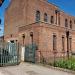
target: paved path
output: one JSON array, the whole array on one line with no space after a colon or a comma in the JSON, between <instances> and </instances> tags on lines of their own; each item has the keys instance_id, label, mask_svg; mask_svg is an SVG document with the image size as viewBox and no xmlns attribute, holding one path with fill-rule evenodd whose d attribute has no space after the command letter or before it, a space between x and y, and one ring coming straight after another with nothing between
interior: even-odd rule
<instances>
[{"instance_id":1,"label":"paved path","mask_svg":"<svg viewBox=\"0 0 75 75\"><path fill-rule=\"evenodd\" d=\"M21 63L19 66L11 66L11 67L0 67L0 75L73 75L74 74L66 73L67 72L59 71L59 70L54 70L54 69L47 68L42 66L34 65L35 64ZM75 74L74 75L75 75Z\"/></svg>"}]
</instances>

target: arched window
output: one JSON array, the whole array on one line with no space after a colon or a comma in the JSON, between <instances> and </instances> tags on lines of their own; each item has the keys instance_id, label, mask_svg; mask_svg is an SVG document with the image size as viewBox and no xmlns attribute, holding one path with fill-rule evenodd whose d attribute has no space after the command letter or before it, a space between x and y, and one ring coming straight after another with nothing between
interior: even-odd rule
<instances>
[{"instance_id":1,"label":"arched window","mask_svg":"<svg viewBox=\"0 0 75 75\"><path fill-rule=\"evenodd\" d=\"M75 25L75 21L74 19L74 23Z\"/></svg>"},{"instance_id":2,"label":"arched window","mask_svg":"<svg viewBox=\"0 0 75 75\"><path fill-rule=\"evenodd\" d=\"M39 22L40 20L40 11L36 11L36 22Z\"/></svg>"},{"instance_id":3,"label":"arched window","mask_svg":"<svg viewBox=\"0 0 75 75\"><path fill-rule=\"evenodd\" d=\"M68 27L68 21L69 20L65 19L65 27Z\"/></svg>"},{"instance_id":4,"label":"arched window","mask_svg":"<svg viewBox=\"0 0 75 75\"><path fill-rule=\"evenodd\" d=\"M62 36L62 51L66 50L65 49L65 38L66 37Z\"/></svg>"},{"instance_id":5,"label":"arched window","mask_svg":"<svg viewBox=\"0 0 75 75\"><path fill-rule=\"evenodd\" d=\"M55 23L54 22L54 16L51 16L51 24Z\"/></svg>"},{"instance_id":6,"label":"arched window","mask_svg":"<svg viewBox=\"0 0 75 75\"><path fill-rule=\"evenodd\" d=\"M72 21L70 19L70 27L72 30Z\"/></svg>"},{"instance_id":7,"label":"arched window","mask_svg":"<svg viewBox=\"0 0 75 75\"><path fill-rule=\"evenodd\" d=\"M47 13L44 13L44 21L47 22L48 22L48 18Z\"/></svg>"},{"instance_id":8,"label":"arched window","mask_svg":"<svg viewBox=\"0 0 75 75\"><path fill-rule=\"evenodd\" d=\"M53 50L56 51L57 49L57 37L54 33L53 35Z\"/></svg>"},{"instance_id":9,"label":"arched window","mask_svg":"<svg viewBox=\"0 0 75 75\"><path fill-rule=\"evenodd\" d=\"M69 46L71 52L72 50L72 37L70 37L69 40L69 45L70 47Z\"/></svg>"}]
</instances>

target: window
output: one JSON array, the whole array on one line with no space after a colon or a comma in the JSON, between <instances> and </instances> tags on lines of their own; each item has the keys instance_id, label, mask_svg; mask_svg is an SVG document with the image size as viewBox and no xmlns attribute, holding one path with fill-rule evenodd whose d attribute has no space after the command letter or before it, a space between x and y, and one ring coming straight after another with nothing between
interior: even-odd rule
<instances>
[{"instance_id":1,"label":"window","mask_svg":"<svg viewBox=\"0 0 75 75\"><path fill-rule=\"evenodd\" d=\"M39 22L40 20L40 11L36 11L36 22Z\"/></svg>"},{"instance_id":2,"label":"window","mask_svg":"<svg viewBox=\"0 0 75 75\"><path fill-rule=\"evenodd\" d=\"M58 23L60 26L60 12L58 15Z\"/></svg>"},{"instance_id":3,"label":"window","mask_svg":"<svg viewBox=\"0 0 75 75\"><path fill-rule=\"evenodd\" d=\"M65 19L65 27L68 27L68 21L69 20Z\"/></svg>"},{"instance_id":4,"label":"window","mask_svg":"<svg viewBox=\"0 0 75 75\"><path fill-rule=\"evenodd\" d=\"M48 22L48 17L46 13L44 15L44 21L47 22Z\"/></svg>"},{"instance_id":5,"label":"window","mask_svg":"<svg viewBox=\"0 0 75 75\"><path fill-rule=\"evenodd\" d=\"M59 10L55 10L56 20L56 25L58 23L60 26L60 11Z\"/></svg>"},{"instance_id":6,"label":"window","mask_svg":"<svg viewBox=\"0 0 75 75\"><path fill-rule=\"evenodd\" d=\"M74 23L75 25L75 21L74 19Z\"/></svg>"},{"instance_id":7,"label":"window","mask_svg":"<svg viewBox=\"0 0 75 75\"><path fill-rule=\"evenodd\" d=\"M57 43L56 39L57 39L56 35L53 35L53 50L54 50L58 49L56 47Z\"/></svg>"},{"instance_id":8,"label":"window","mask_svg":"<svg viewBox=\"0 0 75 75\"><path fill-rule=\"evenodd\" d=\"M70 19L70 27L72 30L72 21Z\"/></svg>"},{"instance_id":9,"label":"window","mask_svg":"<svg viewBox=\"0 0 75 75\"><path fill-rule=\"evenodd\" d=\"M14 43L14 40L10 40L11 43Z\"/></svg>"},{"instance_id":10,"label":"window","mask_svg":"<svg viewBox=\"0 0 75 75\"><path fill-rule=\"evenodd\" d=\"M72 38L69 38L69 48L71 52L72 49Z\"/></svg>"},{"instance_id":11,"label":"window","mask_svg":"<svg viewBox=\"0 0 75 75\"><path fill-rule=\"evenodd\" d=\"M65 38L66 37L62 36L62 51L66 50L65 49Z\"/></svg>"},{"instance_id":12,"label":"window","mask_svg":"<svg viewBox=\"0 0 75 75\"><path fill-rule=\"evenodd\" d=\"M10 36L11 37L13 37L12 33Z\"/></svg>"},{"instance_id":13,"label":"window","mask_svg":"<svg viewBox=\"0 0 75 75\"><path fill-rule=\"evenodd\" d=\"M54 18L55 17L51 16L51 24L55 23L54 22Z\"/></svg>"},{"instance_id":14,"label":"window","mask_svg":"<svg viewBox=\"0 0 75 75\"><path fill-rule=\"evenodd\" d=\"M56 25L57 23L57 18L58 10L55 10L56 18Z\"/></svg>"}]
</instances>

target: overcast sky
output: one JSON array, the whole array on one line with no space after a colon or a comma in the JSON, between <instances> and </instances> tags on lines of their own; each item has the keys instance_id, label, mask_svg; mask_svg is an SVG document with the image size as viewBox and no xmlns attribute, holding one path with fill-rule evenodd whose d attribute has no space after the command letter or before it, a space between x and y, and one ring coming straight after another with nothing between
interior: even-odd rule
<instances>
[{"instance_id":1,"label":"overcast sky","mask_svg":"<svg viewBox=\"0 0 75 75\"><path fill-rule=\"evenodd\" d=\"M60 8L60 9L65 11L67 13L73 16L75 16L75 0L48 0L49 2L54 4ZM2 6L1 8L0 6L0 17L2 20L2 24L1 22L0 28L3 30L1 31L0 32L0 36L3 35L4 27L4 17L5 11L8 6L10 2L10 0L5 0L5 1ZM34 0L32 0L32 1L33 1Z\"/></svg>"}]
</instances>

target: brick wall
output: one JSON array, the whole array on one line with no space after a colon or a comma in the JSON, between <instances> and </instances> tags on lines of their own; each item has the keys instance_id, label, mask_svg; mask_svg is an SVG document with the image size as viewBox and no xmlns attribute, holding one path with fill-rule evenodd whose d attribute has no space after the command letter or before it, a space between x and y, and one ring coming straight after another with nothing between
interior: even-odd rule
<instances>
[{"instance_id":1,"label":"brick wall","mask_svg":"<svg viewBox=\"0 0 75 75\"><path fill-rule=\"evenodd\" d=\"M12 0L10 5L6 12L5 17L5 31L4 33L6 42L8 40L15 40L17 39L23 46L23 40L22 35L25 34L24 44L30 44L31 42L30 32L33 32L34 36L33 37L34 42L38 45L38 51L41 50L42 52L45 51L53 51L53 34L56 34L57 36L57 50L59 53L62 52L62 35L64 35L65 41L65 51L67 50L67 46L66 31L70 31L70 35L72 38L72 48L73 52L75 49L75 45L74 47L75 41L75 22L74 24L75 17L71 16L67 14L62 11L60 11L58 7L54 5L47 2L47 0ZM39 10L40 12L40 23L35 23L36 21L35 22L36 11ZM60 25L58 24L58 20L56 25L56 17L55 10L59 10L60 14L61 15L57 14L57 21L59 17L60 15ZM44 13L47 13L48 17L48 22L44 22ZM54 16L54 22L55 23L51 24L50 19L51 21L51 16ZM68 19L68 26L66 29L65 24L65 19ZM72 20L72 29L70 29L70 20ZM12 38L11 36L12 34Z\"/></svg>"}]
</instances>

